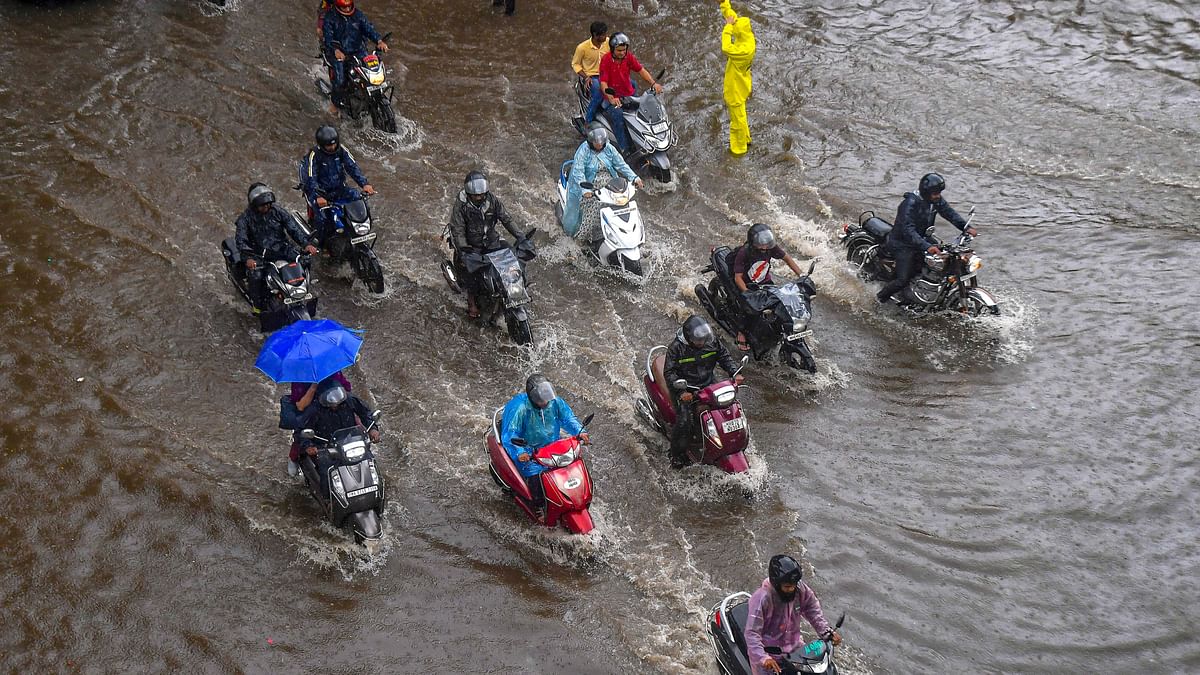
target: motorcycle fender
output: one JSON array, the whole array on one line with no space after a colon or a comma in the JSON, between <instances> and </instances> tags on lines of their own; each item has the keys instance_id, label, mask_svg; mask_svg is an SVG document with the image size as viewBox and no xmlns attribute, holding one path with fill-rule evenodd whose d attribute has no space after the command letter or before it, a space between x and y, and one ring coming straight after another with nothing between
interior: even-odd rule
<instances>
[{"instance_id":1,"label":"motorcycle fender","mask_svg":"<svg viewBox=\"0 0 1200 675\"><path fill-rule=\"evenodd\" d=\"M655 152L648 158L648 162L651 166L664 171L670 170L671 166L670 161L665 151L659 151Z\"/></svg>"},{"instance_id":2,"label":"motorcycle fender","mask_svg":"<svg viewBox=\"0 0 1200 675\"><path fill-rule=\"evenodd\" d=\"M731 474L742 473L749 470L749 465L744 453L739 451L720 458L717 462L717 466L724 471Z\"/></svg>"},{"instance_id":3,"label":"motorcycle fender","mask_svg":"<svg viewBox=\"0 0 1200 675\"><path fill-rule=\"evenodd\" d=\"M793 342L783 341L783 349L788 349L793 350L805 358L813 358L812 352L805 339L800 339Z\"/></svg>"},{"instance_id":4,"label":"motorcycle fender","mask_svg":"<svg viewBox=\"0 0 1200 675\"><path fill-rule=\"evenodd\" d=\"M857 246L861 244L872 245L878 244L870 234L862 230L845 235L842 239L842 243L849 249Z\"/></svg>"},{"instance_id":5,"label":"motorcycle fender","mask_svg":"<svg viewBox=\"0 0 1200 675\"><path fill-rule=\"evenodd\" d=\"M369 540L379 539L382 535L382 530L377 513L373 509L360 512L353 513L353 529L363 538Z\"/></svg>"},{"instance_id":6,"label":"motorcycle fender","mask_svg":"<svg viewBox=\"0 0 1200 675\"><path fill-rule=\"evenodd\" d=\"M523 305L513 308L512 312L513 318L518 321L528 321L528 313Z\"/></svg>"},{"instance_id":7,"label":"motorcycle fender","mask_svg":"<svg viewBox=\"0 0 1200 675\"><path fill-rule=\"evenodd\" d=\"M981 288L975 288L970 290L968 294L976 296L982 300L986 306L991 307L998 306L999 303L991 293Z\"/></svg>"},{"instance_id":8,"label":"motorcycle fender","mask_svg":"<svg viewBox=\"0 0 1200 675\"><path fill-rule=\"evenodd\" d=\"M560 519L564 526L573 534L586 534L594 528L594 524L591 518L590 513L586 510L570 511L563 514Z\"/></svg>"}]
</instances>

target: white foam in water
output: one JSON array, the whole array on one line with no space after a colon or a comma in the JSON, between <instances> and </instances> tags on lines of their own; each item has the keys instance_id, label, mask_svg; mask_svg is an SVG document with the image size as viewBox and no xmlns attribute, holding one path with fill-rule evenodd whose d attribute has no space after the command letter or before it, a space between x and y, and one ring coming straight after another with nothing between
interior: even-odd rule
<instances>
[{"instance_id":1,"label":"white foam in water","mask_svg":"<svg viewBox=\"0 0 1200 675\"><path fill-rule=\"evenodd\" d=\"M224 14L239 11L241 4L241 0L225 0L223 5L219 1L209 0L200 0L198 4L201 14L206 17L215 17Z\"/></svg>"}]
</instances>

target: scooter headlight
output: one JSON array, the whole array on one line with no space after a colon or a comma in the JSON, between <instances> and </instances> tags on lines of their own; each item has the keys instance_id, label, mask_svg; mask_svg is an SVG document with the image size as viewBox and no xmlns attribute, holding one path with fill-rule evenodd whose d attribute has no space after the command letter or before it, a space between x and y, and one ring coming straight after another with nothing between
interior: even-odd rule
<instances>
[{"instance_id":1,"label":"scooter headlight","mask_svg":"<svg viewBox=\"0 0 1200 675\"><path fill-rule=\"evenodd\" d=\"M977 271L982 267L983 263L981 258L977 256L972 255L968 261L968 270L971 274Z\"/></svg>"},{"instance_id":2,"label":"scooter headlight","mask_svg":"<svg viewBox=\"0 0 1200 675\"><path fill-rule=\"evenodd\" d=\"M618 206L625 206L629 201L629 197L624 194L619 194L621 195L616 195L613 201Z\"/></svg>"},{"instance_id":3,"label":"scooter headlight","mask_svg":"<svg viewBox=\"0 0 1200 675\"><path fill-rule=\"evenodd\" d=\"M331 472L331 484L335 492L339 495L343 497L345 496L345 492L341 477L338 471Z\"/></svg>"},{"instance_id":4,"label":"scooter headlight","mask_svg":"<svg viewBox=\"0 0 1200 675\"><path fill-rule=\"evenodd\" d=\"M722 442L715 423L710 415L706 415L704 421L704 431L707 438L720 449L722 446Z\"/></svg>"}]
</instances>

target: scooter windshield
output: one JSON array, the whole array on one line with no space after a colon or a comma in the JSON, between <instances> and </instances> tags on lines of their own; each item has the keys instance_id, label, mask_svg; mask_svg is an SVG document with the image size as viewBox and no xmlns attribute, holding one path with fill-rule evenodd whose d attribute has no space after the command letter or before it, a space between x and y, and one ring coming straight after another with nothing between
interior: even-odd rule
<instances>
[{"instance_id":1,"label":"scooter windshield","mask_svg":"<svg viewBox=\"0 0 1200 675\"><path fill-rule=\"evenodd\" d=\"M487 254L487 258L493 267L500 281L500 287L504 289L505 296L508 304L520 304L530 299L523 283L521 265L511 248L506 247Z\"/></svg>"},{"instance_id":2,"label":"scooter windshield","mask_svg":"<svg viewBox=\"0 0 1200 675\"><path fill-rule=\"evenodd\" d=\"M800 287L794 282L783 285L766 287L766 291L783 306L794 323L801 319L805 320L809 318L809 309L806 296L801 291Z\"/></svg>"},{"instance_id":3,"label":"scooter windshield","mask_svg":"<svg viewBox=\"0 0 1200 675\"><path fill-rule=\"evenodd\" d=\"M665 110L657 96L652 94L641 97L637 114L650 124L654 124L665 121Z\"/></svg>"}]
</instances>

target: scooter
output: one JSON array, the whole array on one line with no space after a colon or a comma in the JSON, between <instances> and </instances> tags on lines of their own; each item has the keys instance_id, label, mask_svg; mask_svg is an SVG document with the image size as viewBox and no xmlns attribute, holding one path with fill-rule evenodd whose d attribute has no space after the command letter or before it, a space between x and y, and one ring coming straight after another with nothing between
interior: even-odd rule
<instances>
[{"instance_id":1,"label":"scooter","mask_svg":"<svg viewBox=\"0 0 1200 675\"><path fill-rule=\"evenodd\" d=\"M600 206L598 215L589 222L581 222L576 238L583 238L581 245L594 257L602 263L638 276L644 273L641 248L645 241L645 231L637 202L633 200L636 190L635 184L619 176L610 179L605 185L599 188L590 182L581 182L580 187L591 194ZM565 206L568 201L568 181L574 160L568 160L562 164L557 188L558 198L555 209L557 219L561 227ZM584 217L589 217L589 209L584 209Z\"/></svg>"},{"instance_id":2,"label":"scooter","mask_svg":"<svg viewBox=\"0 0 1200 675\"><path fill-rule=\"evenodd\" d=\"M365 545L373 553L382 537L381 519L386 501L384 482L376 466L369 433L382 415L382 411L376 410L366 430L356 426L336 431L331 439L322 438L312 429L300 430L300 438L315 440L323 444L317 452L326 454L331 461L323 486L316 463L306 454L302 454L300 464L309 492L319 503L326 517L336 527L342 527L349 521L357 543Z\"/></svg>"},{"instance_id":3,"label":"scooter","mask_svg":"<svg viewBox=\"0 0 1200 675\"><path fill-rule=\"evenodd\" d=\"M706 625L708 638L716 653L717 663L723 675L752 675L752 669L748 659L744 631L747 622L749 594L742 591L728 596L711 609ZM800 652L787 655L772 655L783 668L783 673L791 673L836 675L838 671L834 658L836 647L832 644L831 636L814 640L806 644ZM843 613L834 626L834 630L840 629L846 617Z\"/></svg>"},{"instance_id":4,"label":"scooter","mask_svg":"<svg viewBox=\"0 0 1200 675\"><path fill-rule=\"evenodd\" d=\"M652 177L663 183L669 183L672 179L671 163L666 153L678 143L678 138L660 98L651 89L638 96L621 98L621 111L624 118L630 148L622 153L629 165L636 171L647 170ZM604 128L608 134L610 142L616 142L616 136L606 112L600 108L591 124L584 124L585 116L590 100L590 95L585 85L589 80L576 79L574 88L578 105L578 114L571 123L584 138L591 129ZM615 96L615 91L611 87L606 90L607 95ZM662 70L655 81L661 81L666 71Z\"/></svg>"},{"instance_id":5,"label":"scooter","mask_svg":"<svg viewBox=\"0 0 1200 675\"><path fill-rule=\"evenodd\" d=\"M677 390L686 389L697 392L693 404L693 416L699 428L693 430L687 453L692 462L715 466L728 473L741 473L749 470L749 465L744 453L749 443L748 422L737 399L738 386L734 378L750 359L744 355L739 367L729 379L716 382L706 387L693 387L681 378L670 385ZM659 345L652 348L647 355L645 373L642 379L645 397L636 399L635 410L647 424L664 435L669 441L677 421L674 403L668 390L663 371L667 347Z\"/></svg>"},{"instance_id":6,"label":"scooter","mask_svg":"<svg viewBox=\"0 0 1200 675\"><path fill-rule=\"evenodd\" d=\"M492 416L492 427L486 438L489 457L489 471L492 479L505 495L511 496L516 504L535 522L548 527L555 527L560 523L573 534L585 534L595 528L588 509L592 500L592 481L582 457L582 445L578 435L556 441L531 453L536 461L547 468L539 475L545 495L544 513L531 506L532 494L515 464L499 441L500 437L499 427L504 409L499 407ZM518 447L527 447L524 439L514 438L511 442ZM584 429L591 423L594 415L589 415L581 422Z\"/></svg>"},{"instance_id":7,"label":"scooter","mask_svg":"<svg viewBox=\"0 0 1200 675\"><path fill-rule=\"evenodd\" d=\"M712 249L710 264L702 269L702 273L716 273L707 286L697 284L694 289L700 303L718 324L731 336L736 336L741 326L756 360L764 360L778 347L781 360L789 366L812 373L816 371L816 363L807 341L814 333L810 328L812 298L818 292L810 277L817 263L814 258L807 273L795 281L779 284L751 284L747 293L741 293L733 281L732 270L734 251L723 246Z\"/></svg>"},{"instance_id":8,"label":"scooter","mask_svg":"<svg viewBox=\"0 0 1200 675\"><path fill-rule=\"evenodd\" d=\"M512 247L502 240L502 246L486 253L467 252L460 255L455 249L448 224L443 232L448 246L453 253L452 260L443 260L440 265L447 286L455 293L465 293L456 260L460 261L465 272L479 276L481 286L476 298L484 323L491 324L503 313L510 338L519 345L533 343L530 306L532 302L525 273L526 263L537 257L536 246L532 240L537 228L531 230Z\"/></svg>"},{"instance_id":9,"label":"scooter","mask_svg":"<svg viewBox=\"0 0 1200 675\"><path fill-rule=\"evenodd\" d=\"M310 235L316 226L318 212L325 218L331 219L334 228L326 236L322 244L330 254L332 263L339 264L349 261L357 277L374 293L384 293L385 283L381 264L373 249L377 241L378 233L373 230L373 223L368 203L368 195L360 192L358 198L347 201L332 201L324 208L309 202L306 216L302 216L298 211L293 211L293 215L302 222L304 228Z\"/></svg>"},{"instance_id":10,"label":"scooter","mask_svg":"<svg viewBox=\"0 0 1200 675\"><path fill-rule=\"evenodd\" d=\"M272 332L297 321L310 319L315 316L318 298L311 288L310 256L302 254L293 261L272 261L264 265L264 280L267 291L267 307L261 310L253 307L253 302L250 294L244 258L238 249L234 236L221 241L221 249L229 280L258 315L261 330L265 333Z\"/></svg>"},{"instance_id":11,"label":"scooter","mask_svg":"<svg viewBox=\"0 0 1200 675\"><path fill-rule=\"evenodd\" d=\"M375 128L388 133L396 133L397 127L392 101L394 97L394 87L386 82L386 70L375 49L362 57L347 55L343 65L347 81L344 101L333 101L336 105L354 120L358 120L364 111L369 112ZM319 92L333 100L331 83L335 80L333 66L328 56L322 48L320 56L328 74L328 79L317 78L316 83ZM389 32L380 39L385 42L393 35Z\"/></svg>"}]
</instances>

